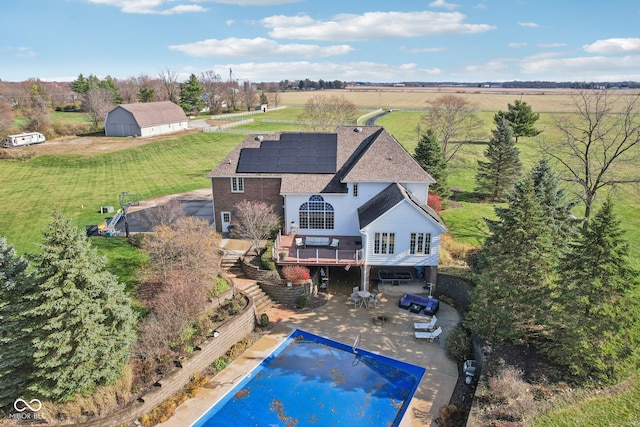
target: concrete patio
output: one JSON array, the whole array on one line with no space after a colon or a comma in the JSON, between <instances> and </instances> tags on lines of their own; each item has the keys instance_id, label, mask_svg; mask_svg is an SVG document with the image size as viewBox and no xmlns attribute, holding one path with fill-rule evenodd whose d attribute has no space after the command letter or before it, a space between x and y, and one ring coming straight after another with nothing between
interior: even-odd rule
<instances>
[{"instance_id":1,"label":"concrete patio","mask_svg":"<svg viewBox=\"0 0 640 427\"><path fill-rule=\"evenodd\" d=\"M433 342L417 341L414 336L413 321L425 321L425 316L411 313L398 307L398 301L404 292L426 294L420 281L399 286L379 286L383 296L377 306L355 308L347 304L346 286L342 288L336 287L330 290L327 304L308 312L294 313L282 320L228 367L213 379L191 399L180 406L173 417L161 425L168 427L184 427L192 424L255 367L295 329L300 329L351 345L359 334L361 336L357 347L424 367L427 371L401 423L401 427L433 425L440 408L448 403L458 378L457 364L446 356L445 345L448 334L460 320L458 313L449 305L441 304L437 316L439 325L444 330L440 340ZM372 320L374 316L385 316L388 320L382 325L375 325Z\"/></svg>"}]
</instances>

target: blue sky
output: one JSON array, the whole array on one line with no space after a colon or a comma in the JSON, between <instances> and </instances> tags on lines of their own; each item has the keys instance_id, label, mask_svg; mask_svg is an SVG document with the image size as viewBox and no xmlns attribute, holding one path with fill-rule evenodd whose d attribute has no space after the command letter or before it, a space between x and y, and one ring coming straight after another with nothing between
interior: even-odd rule
<instances>
[{"instance_id":1,"label":"blue sky","mask_svg":"<svg viewBox=\"0 0 640 427\"><path fill-rule=\"evenodd\" d=\"M191 74L215 71L226 81L232 68L234 79L257 82L299 79L386 82L411 81L447 81L470 82L528 80L581 81L640 81L640 2L633 0L583 0L576 2L565 0L434 0L430 1L326 0L3 0L0 4L0 80L21 81L34 77L47 81L72 81L80 74L120 78L157 75L166 69L178 74L183 81Z\"/></svg>"}]
</instances>

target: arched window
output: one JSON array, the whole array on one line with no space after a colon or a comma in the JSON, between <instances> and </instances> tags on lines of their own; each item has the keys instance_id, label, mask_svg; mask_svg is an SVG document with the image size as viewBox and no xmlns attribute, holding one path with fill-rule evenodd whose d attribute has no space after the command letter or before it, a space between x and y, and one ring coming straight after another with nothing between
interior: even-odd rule
<instances>
[{"instance_id":1,"label":"arched window","mask_svg":"<svg viewBox=\"0 0 640 427\"><path fill-rule=\"evenodd\" d=\"M302 204L299 210L299 224L301 229L334 229L334 207L329 203L325 202L322 196L318 195L312 195L309 199L309 201Z\"/></svg>"}]
</instances>

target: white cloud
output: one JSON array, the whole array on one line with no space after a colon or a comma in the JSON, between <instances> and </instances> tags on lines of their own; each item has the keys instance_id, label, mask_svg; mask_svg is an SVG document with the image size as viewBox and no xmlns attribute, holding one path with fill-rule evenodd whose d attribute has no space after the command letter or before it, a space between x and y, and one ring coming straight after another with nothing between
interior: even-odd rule
<instances>
[{"instance_id":1,"label":"white cloud","mask_svg":"<svg viewBox=\"0 0 640 427\"><path fill-rule=\"evenodd\" d=\"M171 0L88 0L90 3L111 6L118 8L124 13L141 14L154 14L171 15L185 13L198 13L206 11L208 10L204 7L192 4L186 4L178 5L165 9L161 8L166 4L174 2ZM189 3L189 0L184 1Z\"/></svg>"},{"instance_id":2,"label":"white cloud","mask_svg":"<svg viewBox=\"0 0 640 427\"><path fill-rule=\"evenodd\" d=\"M637 80L640 75L640 55L633 55L616 58L603 56L585 57L569 57L565 58L540 55L525 58L521 63L521 69L524 74L529 75L545 76L550 80L556 79L573 80Z\"/></svg>"},{"instance_id":3,"label":"white cloud","mask_svg":"<svg viewBox=\"0 0 640 427\"><path fill-rule=\"evenodd\" d=\"M499 60L493 60L495 61L490 61L486 63L478 65L470 65L465 67L465 70L471 73L477 74L482 73L494 73L494 72L506 69L510 66L504 62Z\"/></svg>"},{"instance_id":4,"label":"white cloud","mask_svg":"<svg viewBox=\"0 0 640 427\"><path fill-rule=\"evenodd\" d=\"M166 8L165 7L176 2L176 0L88 0L90 3L111 6L118 8L124 13L141 14L155 14L170 15L184 13L197 13L207 11L207 8L197 5L198 3L213 2L223 4L229 4L241 6L265 6L299 2L300 0L182 0L184 4Z\"/></svg>"},{"instance_id":5,"label":"white cloud","mask_svg":"<svg viewBox=\"0 0 640 427\"><path fill-rule=\"evenodd\" d=\"M303 76L312 80L325 79L329 76L334 76L338 80L347 81L396 82L400 81L437 79L442 74L442 70L437 67L426 69L412 63L394 65L372 62L347 62L343 63L327 62L316 62L300 61L298 62L282 62L227 64L215 64L213 69L233 69L233 73L243 80L258 81L279 81L285 79L296 80Z\"/></svg>"},{"instance_id":6,"label":"white cloud","mask_svg":"<svg viewBox=\"0 0 640 427\"><path fill-rule=\"evenodd\" d=\"M403 51L410 53L432 53L445 51L447 49L440 47L434 47L430 48L422 47L416 47L412 48L404 47L399 48Z\"/></svg>"},{"instance_id":7,"label":"white cloud","mask_svg":"<svg viewBox=\"0 0 640 427\"><path fill-rule=\"evenodd\" d=\"M464 23L466 15L456 12L436 12L425 11L421 12L368 12L361 15L339 15L328 21L316 21L307 15L289 16L279 15L268 17L262 20L264 26L271 29L270 36L277 38L344 41L349 40L378 40L382 39L454 34L472 34L485 32L495 29L493 25L483 24L472 24Z\"/></svg>"},{"instance_id":8,"label":"white cloud","mask_svg":"<svg viewBox=\"0 0 640 427\"><path fill-rule=\"evenodd\" d=\"M510 48L522 48L527 46L529 44L525 42L513 42L506 45Z\"/></svg>"},{"instance_id":9,"label":"white cloud","mask_svg":"<svg viewBox=\"0 0 640 427\"><path fill-rule=\"evenodd\" d=\"M298 57L296 58L322 57L346 54L354 50L351 46L345 45L322 46L309 44L280 44L275 41L264 38L242 39L244 38L228 38L223 40L213 39L209 39L192 43L168 46L170 50L178 51L194 57L251 57L256 58L279 57Z\"/></svg>"},{"instance_id":10,"label":"white cloud","mask_svg":"<svg viewBox=\"0 0 640 427\"><path fill-rule=\"evenodd\" d=\"M522 27L533 28L539 28L540 26L539 24L532 22L519 22L518 25Z\"/></svg>"},{"instance_id":11,"label":"white cloud","mask_svg":"<svg viewBox=\"0 0 640 427\"><path fill-rule=\"evenodd\" d=\"M566 43L540 43L542 44L537 44L537 47L544 48L554 48L565 47L566 45Z\"/></svg>"},{"instance_id":12,"label":"white cloud","mask_svg":"<svg viewBox=\"0 0 640 427\"><path fill-rule=\"evenodd\" d=\"M589 53L606 54L633 53L640 52L640 38L609 38L611 39L600 40L588 45L584 45L583 49Z\"/></svg>"},{"instance_id":13,"label":"white cloud","mask_svg":"<svg viewBox=\"0 0 640 427\"><path fill-rule=\"evenodd\" d=\"M449 3L444 0L435 0L429 4L429 7L439 7L444 8L450 10L458 8L459 6L458 4L450 3Z\"/></svg>"},{"instance_id":14,"label":"white cloud","mask_svg":"<svg viewBox=\"0 0 640 427\"><path fill-rule=\"evenodd\" d=\"M166 15L172 15L186 13L195 13L206 12L208 9L195 5L181 5L160 11L159 14Z\"/></svg>"},{"instance_id":15,"label":"white cloud","mask_svg":"<svg viewBox=\"0 0 640 427\"><path fill-rule=\"evenodd\" d=\"M19 47L14 49L18 52L14 55L21 58L32 58L37 56L37 54L35 51L28 47Z\"/></svg>"}]
</instances>

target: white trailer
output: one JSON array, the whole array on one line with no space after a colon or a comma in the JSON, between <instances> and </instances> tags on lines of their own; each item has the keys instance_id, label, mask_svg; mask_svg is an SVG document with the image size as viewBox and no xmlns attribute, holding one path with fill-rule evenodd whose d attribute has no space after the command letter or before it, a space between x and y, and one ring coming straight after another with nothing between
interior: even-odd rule
<instances>
[{"instance_id":1,"label":"white trailer","mask_svg":"<svg viewBox=\"0 0 640 427\"><path fill-rule=\"evenodd\" d=\"M22 146L41 143L45 142L46 138L42 133L36 132L29 132L25 133L10 135L6 136L2 141L2 147L7 148Z\"/></svg>"}]
</instances>

